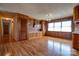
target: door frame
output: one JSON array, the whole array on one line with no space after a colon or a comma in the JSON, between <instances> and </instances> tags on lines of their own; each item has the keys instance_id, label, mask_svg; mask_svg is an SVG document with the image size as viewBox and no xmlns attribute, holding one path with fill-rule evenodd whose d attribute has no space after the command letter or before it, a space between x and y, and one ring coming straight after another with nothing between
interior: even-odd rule
<instances>
[{"instance_id":1,"label":"door frame","mask_svg":"<svg viewBox=\"0 0 79 59\"><path fill-rule=\"evenodd\" d=\"M2 36L4 35L3 32L3 21L7 19L6 18L6 17L3 18L2 16L1 21L1 26L2 30L1 28L2 32L2 34L1 32ZM11 23L11 19L6 20L9 21L10 21L9 25L10 23L9 28L9 34L11 34Z\"/></svg>"}]
</instances>

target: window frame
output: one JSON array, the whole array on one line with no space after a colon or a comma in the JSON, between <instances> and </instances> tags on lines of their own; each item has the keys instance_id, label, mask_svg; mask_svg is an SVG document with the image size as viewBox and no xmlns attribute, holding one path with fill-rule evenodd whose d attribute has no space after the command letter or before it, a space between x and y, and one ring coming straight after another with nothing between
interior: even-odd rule
<instances>
[{"instance_id":1,"label":"window frame","mask_svg":"<svg viewBox=\"0 0 79 59\"><path fill-rule=\"evenodd\" d=\"M52 26L53 30L50 31L57 32L72 32L72 20L67 20L65 21L57 21L61 23L61 24L60 28L61 26L60 30L56 31L58 30L55 30L55 23L58 23L56 22L50 22L47 24L52 23L53 23L53 28ZM71 27L71 31L62 31L63 26L64 27L66 27L62 25L62 22L66 22L67 21L71 21L71 25L70 26L66 26L67 27ZM49 32L48 28L47 29Z\"/></svg>"}]
</instances>

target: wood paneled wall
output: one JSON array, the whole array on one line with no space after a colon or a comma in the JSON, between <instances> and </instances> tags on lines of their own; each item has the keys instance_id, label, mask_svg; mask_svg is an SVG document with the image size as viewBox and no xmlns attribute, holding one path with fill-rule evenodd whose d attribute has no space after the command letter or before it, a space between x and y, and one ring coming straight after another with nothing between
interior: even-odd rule
<instances>
[{"instance_id":1,"label":"wood paneled wall","mask_svg":"<svg viewBox=\"0 0 79 59\"><path fill-rule=\"evenodd\" d=\"M47 30L45 36L46 35L47 36L57 37L58 38L69 39L69 40L72 39L72 32L62 32L52 31L48 31L47 28L48 30L48 26L46 24L46 30ZM72 22L73 18L72 16L68 16L70 17L66 17L54 20L49 21L47 24L52 22L57 22L66 21L70 19L71 19ZM72 28L73 30L73 25Z\"/></svg>"},{"instance_id":2,"label":"wood paneled wall","mask_svg":"<svg viewBox=\"0 0 79 59\"><path fill-rule=\"evenodd\" d=\"M27 20L29 19L28 16L22 15L23 14L18 14L17 17L18 21L16 22L20 23L18 25L19 30L17 31L19 31L18 34L19 38L17 39L22 40L27 40L27 32L28 34L27 29Z\"/></svg>"},{"instance_id":3,"label":"wood paneled wall","mask_svg":"<svg viewBox=\"0 0 79 59\"><path fill-rule=\"evenodd\" d=\"M37 20L34 18L30 16L18 13L9 12L5 11L0 11L0 34L1 34L2 30L1 32L2 29L1 24L1 17L12 18L13 18L13 26L12 33L11 33L13 38L17 41L19 40L28 39L28 28L27 30L28 26L28 24L27 26L28 22L34 21L33 22L33 26L34 24L39 22L41 25L42 27L42 23L40 21L42 20ZM43 30L42 28L41 32ZM0 36L1 36L1 35L0 35Z\"/></svg>"},{"instance_id":4,"label":"wood paneled wall","mask_svg":"<svg viewBox=\"0 0 79 59\"><path fill-rule=\"evenodd\" d=\"M0 33L2 31L1 26L1 17L12 18L14 19L16 15L16 13L13 13L5 11L0 11Z\"/></svg>"},{"instance_id":5,"label":"wood paneled wall","mask_svg":"<svg viewBox=\"0 0 79 59\"><path fill-rule=\"evenodd\" d=\"M0 36L2 37L2 23L1 25L2 18L1 20L2 17L15 19L16 17L16 13L9 12L7 11L0 11L0 33L1 35ZM14 37L12 36L16 37L14 35L14 31L13 33L14 30L13 31L11 27L11 36ZM12 25L12 24L11 23L11 25ZM13 23L13 25L14 25L14 24Z\"/></svg>"},{"instance_id":6,"label":"wood paneled wall","mask_svg":"<svg viewBox=\"0 0 79 59\"><path fill-rule=\"evenodd\" d=\"M66 32L56 32L52 31L51 33L51 31L47 31L46 34L48 36L56 37L59 38L68 39L72 39L72 33Z\"/></svg>"}]
</instances>

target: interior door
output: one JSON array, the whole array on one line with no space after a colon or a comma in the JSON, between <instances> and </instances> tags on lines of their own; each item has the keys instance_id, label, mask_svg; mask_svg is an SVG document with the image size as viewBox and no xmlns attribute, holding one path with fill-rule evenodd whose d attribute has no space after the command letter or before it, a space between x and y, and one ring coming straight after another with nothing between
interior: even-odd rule
<instances>
[{"instance_id":1,"label":"interior door","mask_svg":"<svg viewBox=\"0 0 79 59\"><path fill-rule=\"evenodd\" d=\"M3 20L3 35L9 35L10 31L10 20Z\"/></svg>"},{"instance_id":2,"label":"interior door","mask_svg":"<svg viewBox=\"0 0 79 59\"><path fill-rule=\"evenodd\" d=\"M20 40L27 39L27 21L25 20L21 20L21 27L20 32L21 30L20 35Z\"/></svg>"}]
</instances>

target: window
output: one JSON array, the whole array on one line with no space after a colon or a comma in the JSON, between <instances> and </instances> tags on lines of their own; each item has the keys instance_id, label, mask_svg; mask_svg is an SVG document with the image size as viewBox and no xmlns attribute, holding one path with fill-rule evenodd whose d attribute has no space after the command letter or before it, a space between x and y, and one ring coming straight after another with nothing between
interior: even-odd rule
<instances>
[{"instance_id":1,"label":"window","mask_svg":"<svg viewBox=\"0 0 79 59\"><path fill-rule=\"evenodd\" d=\"M73 22L69 21L63 21L62 24L62 31L65 32L71 32L71 26L72 24L71 23Z\"/></svg>"},{"instance_id":2,"label":"window","mask_svg":"<svg viewBox=\"0 0 79 59\"><path fill-rule=\"evenodd\" d=\"M58 31L67 32L71 32L72 30L71 24L72 26L72 21L64 21L60 22L48 23L48 31Z\"/></svg>"},{"instance_id":3,"label":"window","mask_svg":"<svg viewBox=\"0 0 79 59\"><path fill-rule=\"evenodd\" d=\"M54 27L54 31L61 31L61 22L56 22Z\"/></svg>"},{"instance_id":4,"label":"window","mask_svg":"<svg viewBox=\"0 0 79 59\"><path fill-rule=\"evenodd\" d=\"M53 31L54 30L53 25L54 27L54 23L48 23L48 31Z\"/></svg>"}]
</instances>

